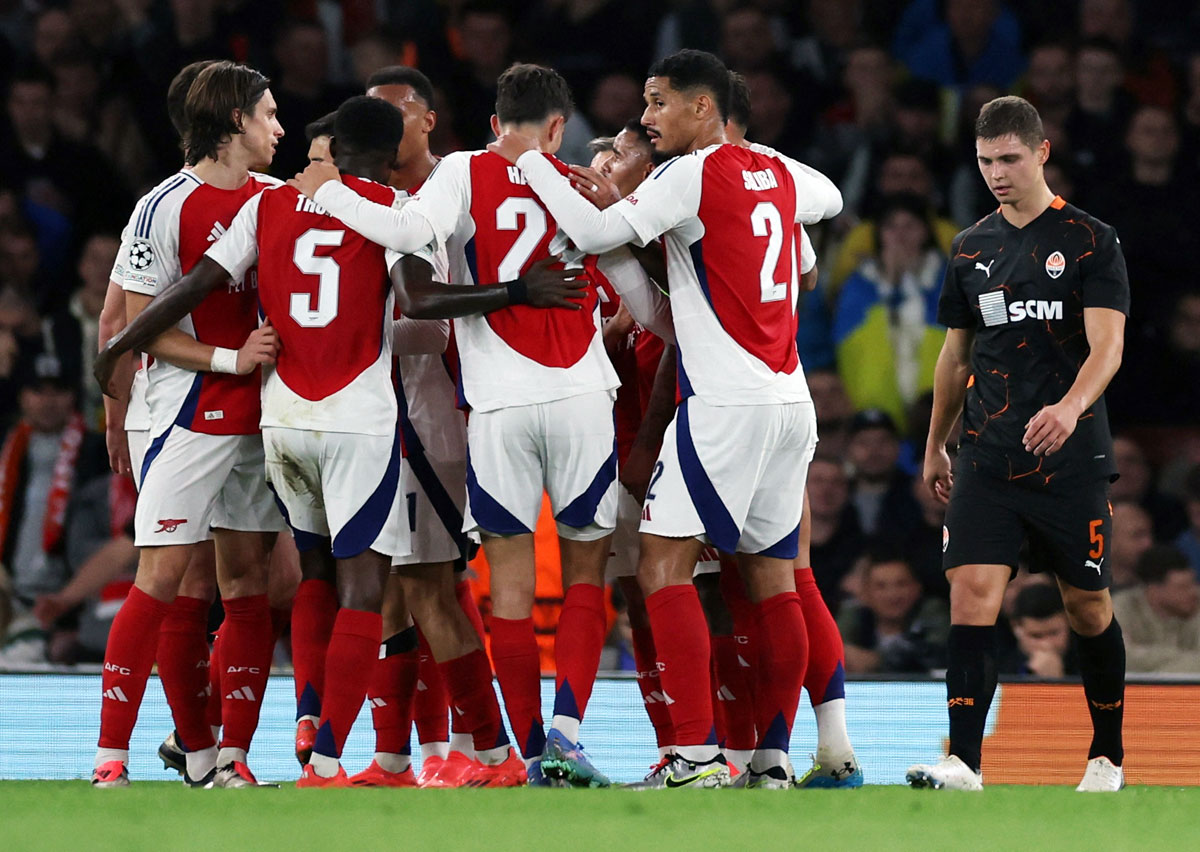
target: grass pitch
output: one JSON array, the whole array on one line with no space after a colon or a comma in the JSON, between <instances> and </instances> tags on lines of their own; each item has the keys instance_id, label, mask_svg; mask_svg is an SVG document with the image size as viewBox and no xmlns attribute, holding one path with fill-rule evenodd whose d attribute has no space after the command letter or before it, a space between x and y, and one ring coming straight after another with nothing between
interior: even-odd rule
<instances>
[{"instance_id":1,"label":"grass pitch","mask_svg":"<svg viewBox=\"0 0 1200 852\"><path fill-rule=\"evenodd\" d=\"M916 791L901 787L868 787L855 791L661 791L657 792L530 790L296 790L287 784L283 789L196 791L175 784L144 782L126 790L95 791L85 781L68 782L0 782L0 848L10 852L30 850L311 850L372 849L457 850L723 849L958 850L1126 850L1154 848L1200 849L1200 788L1129 788L1118 795L1082 794L1060 787L991 787L981 794Z\"/></svg>"}]
</instances>

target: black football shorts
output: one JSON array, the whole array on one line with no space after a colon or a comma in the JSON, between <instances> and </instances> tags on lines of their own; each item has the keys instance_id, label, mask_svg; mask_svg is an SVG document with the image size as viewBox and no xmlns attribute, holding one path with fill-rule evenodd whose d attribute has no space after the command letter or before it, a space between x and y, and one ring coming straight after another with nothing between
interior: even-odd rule
<instances>
[{"instance_id":1,"label":"black football shorts","mask_svg":"<svg viewBox=\"0 0 1200 852\"><path fill-rule=\"evenodd\" d=\"M1112 514L1106 478L1054 488L1039 489L1018 484L976 470L968 463L956 464L955 477L943 533L943 570L969 564L1001 564L1010 566L1015 574L1022 545L1028 539L1030 568L1034 572L1052 572L1068 584L1084 590L1099 590L1111 586L1109 548L1111 540Z\"/></svg>"}]
</instances>

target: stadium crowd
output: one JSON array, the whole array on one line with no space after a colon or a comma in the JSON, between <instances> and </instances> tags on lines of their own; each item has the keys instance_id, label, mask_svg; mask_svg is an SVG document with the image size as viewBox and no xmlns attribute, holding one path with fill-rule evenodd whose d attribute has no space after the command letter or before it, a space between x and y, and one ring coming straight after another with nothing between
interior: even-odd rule
<instances>
[{"instance_id":1,"label":"stadium crowd","mask_svg":"<svg viewBox=\"0 0 1200 852\"><path fill-rule=\"evenodd\" d=\"M1014 0L751 0L466 2L426 0L72 0L44 2L0 2L0 70L4 101L0 151L0 667L102 660L106 629L133 577L132 485L108 471L101 394L91 376L109 271L134 200L179 165L179 146L164 109L167 83L194 59L229 58L267 71L285 132L269 171L286 179L308 163L304 126L332 111L382 66L418 66L433 82L438 121L429 143L435 155L485 146L500 73L514 60L545 62L565 75L581 108L568 123L560 159L586 165L592 139L613 136L641 113L644 70L681 46L712 50L745 76L752 97L747 136L820 169L842 189L845 212L813 230L820 284L802 301L798 345L817 410L820 442L809 476L814 576L845 640L847 672L917 673L943 668L949 593L941 568L943 507L918 486L935 362L945 332L934 319L951 237L994 206L975 173L973 120L981 104L1003 93L1020 93L1038 107L1053 149L1046 175L1052 189L1117 228L1128 265L1133 304L1123 365L1108 395L1120 479L1112 486L1114 604L1125 629L1131 672L1200 673L1200 285L1191 262L1200 249L1200 12L1183 0L1088 0L1051 4ZM1022 571L1004 603L1009 635L1002 671L1051 678L1076 672L1063 605L1047 576ZM634 668L620 593L605 667Z\"/></svg>"}]
</instances>

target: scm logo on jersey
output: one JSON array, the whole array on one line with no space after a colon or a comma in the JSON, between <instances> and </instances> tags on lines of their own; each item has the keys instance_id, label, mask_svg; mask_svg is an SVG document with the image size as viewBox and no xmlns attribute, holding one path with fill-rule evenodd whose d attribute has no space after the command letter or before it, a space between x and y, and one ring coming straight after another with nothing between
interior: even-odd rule
<instances>
[{"instance_id":1,"label":"scm logo on jersey","mask_svg":"<svg viewBox=\"0 0 1200 852\"><path fill-rule=\"evenodd\" d=\"M1009 304L1005 301L1005 294L1000 291L993 291L979 295L979 305L984 325L990 327L1031 319L1040 320L1063 320L1063 303L1059 301L1035 300L1019 300Z\"/></svg>"}]
</instances>

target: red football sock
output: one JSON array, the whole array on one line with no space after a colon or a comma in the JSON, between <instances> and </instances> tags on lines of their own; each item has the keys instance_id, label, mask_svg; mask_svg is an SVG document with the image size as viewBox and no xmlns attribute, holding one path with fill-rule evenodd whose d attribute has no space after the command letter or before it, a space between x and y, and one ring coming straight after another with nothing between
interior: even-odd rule
<instances>
[{"instance_id":1,"label":"red football sock","mask_svg":"<svg viewBox=\"0 0 1200 852\"><path fill-rule=\"evenodd\" d=\"M206 716L209 687L209 649L207 639L207 619L211 602L200 598L177 596L167 610L161 624L156 655L159 676L170 707L180 745L187 751L196 751L215 745Z\"/></svg>"},{"instance_id":2,"label":"red football sock","mask_svg":"<svg viewBox=\"0 0 1200 852\"><path fill-rule=\"evenodd\" d=\"M632 629L632 638L635 661L637 669L636 677L638 686L642 696L646 712L655 730L657 744L660 749L674 745L675 737L669 709L660 679L652 631L648 627Z\"/></svg>"},{"instance_id":3,"label":"red football sock","mask_svg":"<svg viewBox=\"0 0 1200 852\"><path fill-rule=\"evenodd\" d=\"M364 701L381 642L382 618L378 613L342 608L336 616L325 663L325 685L322 710L313 752L339 760L346 739Z\"/></svg>"},{"instance_id":4,"label":"red football sock","mask_svg":"<svg viewBox=\"0 0 1200 852\"><path fill-rule=\"evenodd\" d=\"M208 682L206 704L206 722L211 730L220 728L222 723L222 706L224 694L221 690L221 676L220 637L219 632L214 636L214 640L209 657Z\"/></svg>"},{"instance_id":5,"label":"red football sock","mask_svg":"<svg viewBox=\"0 0 1200 852\"><path fill-rule=\"evenodd\" d=\"M709 672L711 650L706 619L695 588L690 584L665 587L646 597L646 608L653 632L663 690L673 702L670 706L676 746L715 744L715 735Z\"/></svg>"},{"instance_id":6,"label":"red football sock","mask_svg":"<svg viewBox=\"0 0 1200 852\"><path fill-rule=\"evenodd\" d=\"M269 605L265 594L223 599L225 619L221 627L222 639L221 663L223 667L221 687L223 693L221 746L248 750L257 726L272 659L273 639Z\"/></svg>"},{"instance_id":7,"label":"red football sock","mask_svg":"<svg viewBox=\"0 0 1200 852\"><path fill-rule=\"evenodd\" d=\"M290 624L291 618L291 607L270 607L270 616L274 641L277 643L287 630Z\"/></svg>"},{"instance_id":8,"label":"red football sock","mask_svg":"<svg viewBox=\"0 0 1200 852\"><path fill-rule=\"evenodd\" d=\"M735 559L722 555L720 585L722 594L733 620L733 634L738 644L738 652L745 671L746 687L753 705L758 684L759 632L755 607L746 594L740 572Z\"/></svg>"},{"instance_id":9,"label":"red football sock","mask_svg":"<svg viewBox=\"0 0 1200 852\"><path fill-rule=\"evenodd\" d=\"M714 636L712 640L714 664L714 688L716 703L725 719L724 745L728 748L739 750L753 750L757 743L755 732L755 705L748 686L747 667L743 666L739 652L740 646L737 636Z\"/></svg>"},{"instance_id":10,"label":"red football sock","mask_svg":"<svg viewBox=\"0 0 1200 852\"><path fill-rule=\"evenodd\" d=\"M297 702L297 718L304 716L320 717L326 656L333 627L338 611L338 602L335 586L323 580L309 579L300 583L293 605L292 618L292 651Z\"/></svg>"},{"instance_id":11,"label":"red football sock","mask_svg":"<svg viewBox=\"0 0 1200 852\"><path fill-rule=\"evenodd\" d=\"M756 606L761 639L760 658L760 672L756 697L758 741L757 748L787 751L807 665L808 641L799 596L794 592L786 592L771 597Z\"/></svg>"},{"instance_id":12,"label":"red football sock","mask_svg":"<svg viewBox=\"0 0 1200 852\"><path fill-rule=\"evenodd\" d=\"M440 664L446 686L451 697L455 720L461 721L464 732L471 732L474 747L477 752L504 746L509 743L492 683L492 671L486 654L481 648L467 654Z\"/></svg>"},{"instance_id":13,"label":"red football sock","mask_svg":"<svg viewBox=\"0 0 1200 852\"><path fill-rule=\"evenodd\" d=\"M484 640L485 630L481 614L471 588L470 582L464 579L456 583L455 592L460 606L471 622L481 640Z\"/></svg>"},{"instance_id":14,"label":"red football sock","mask_svg":"<svg viewBox=\"0 0 1200 852\"><path fill-rule=\"evenodd\" d=\"M414 718L420 743L448 742L449 738L449 705L441 670L434 658L426 640L418 627L419 657L418 683L415 688L414 701Z\"/></svg>"},{"instance_id":15,"label":"red football sock","mask_svg":"<svg viewBox=\"0 0 1200 852\"><path fill-rule=\"evenodd\" d=\"M804 684L813 706L845 697L844 684L845 658L843 641L836 624L815 582L811 568L795 569L795 579L797 592L800 597L809 644L809 658Z\"/></svg>"},{"instance_id":16,"label":"red football sock","mask_svg":"<svg viewBox=\"0 0 1200 852\"><path fill-rule=\"evenodd\" d=\"M118 611L109 632L102 678L102 696L99 748L128 749L131 735L149 676L154 663L160 627L169 605L152 597L134 586Z\"/></svg>"},{"instance_id":17,"label":"red football sock","mask_svg":"<svg viewBox=\"0 0 1200 852\"><path fill-rule=\"evenodd\" d=\"M718 637L710 636L711 652L709 669L710 685L710 691L713 696L714 729L717 742L723 747L728 747L727 740L728 735L726 715L720 693L721 682L717 670L717 664L716 641Z\"/></svg>"},{"instance_id":18,"label":"red football sock","mask_svg":"<svg viewBox=\"0 0 1200 852\"><path fill-rule=\"evenodd\" d=\"M418 674L418 651L414 649L377 660L374 665L367 694L372 710L372 717L376 738L376 752L402 755L408 751L413 711L413 697Z\"/></svg>"},{"instance_id":19,"label":"red football sock","mask_svg":"<svg viewBox=\"0 0 1200 852\"><path fill-rule=\"evenodd\" d=\"M491 619L491 652L510 725L523 758L530 759L539 756L545 749L545 735L541 710L540 679L540 654L531 618L521 619L503 619L493 615Z\"/></svg>"},{"instance_id":20,"label":"red football sock","mask_svg":"<svg viewBox=\"0 0 1200 852\"><path fill-rule=\"evenodd\" d=\"M605 636L606 620L604 605L604 591L600 586L584 583L576 583L567 588L555 635L556 693L553 714L582 720L595 680Z\"/></svg>"}]
</instances>

